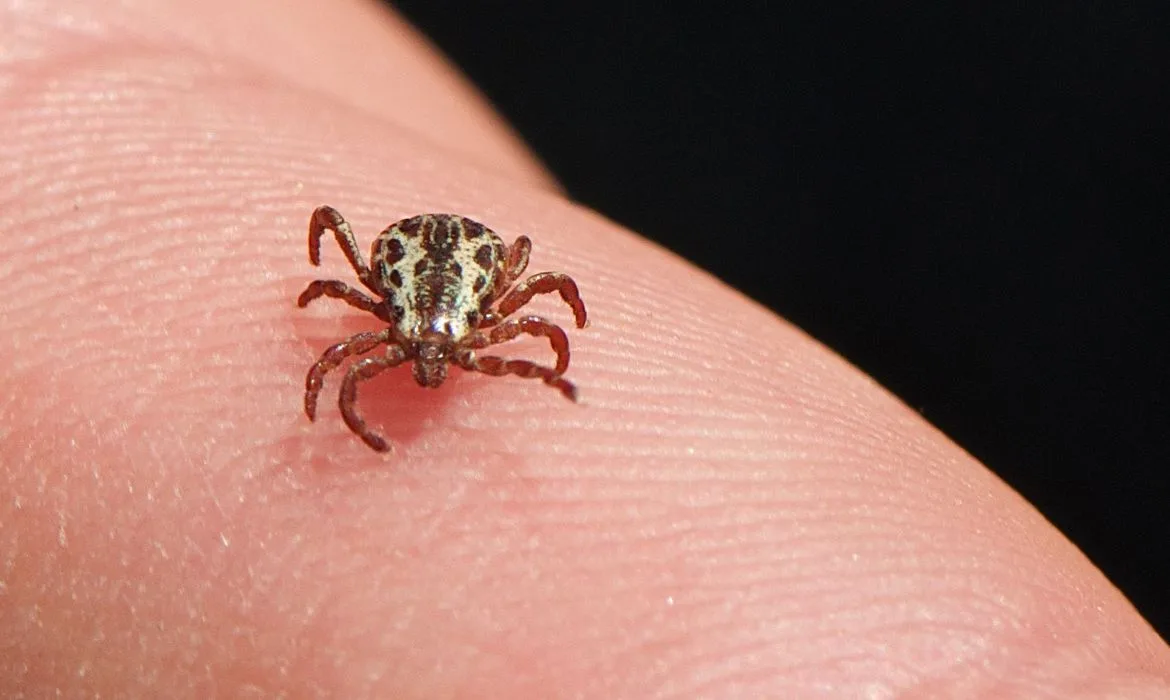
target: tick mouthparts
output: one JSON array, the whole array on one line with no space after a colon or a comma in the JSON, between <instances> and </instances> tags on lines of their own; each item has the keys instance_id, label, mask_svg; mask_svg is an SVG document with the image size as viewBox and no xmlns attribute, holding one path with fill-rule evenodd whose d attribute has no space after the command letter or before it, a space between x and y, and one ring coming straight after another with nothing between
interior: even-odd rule
<instances>
[{"instance_id":1,"label":"tick mouthparts","mask_svg":"<svg viewBox=\"0 0 1170 700\"><path fill-rule=\"evenodd\" d=\"M430 388L437 388L442 384L447 375L447 362L450 349L450 338L442 333L435 331L428 331L423 333L416 346L415 360L412 370L416 382L422 386Z\"/></svg>"},{"instance_id":2,"label":"tick mouthparts","mask_svg":"<svg viewBox=\"0 0 1170 700\"><path fill-rule=\"evenodd\" d=\"M450 336L437 331L425 331L418 342L416 348L416 357L423 362L441 362L445 360L450 343Z\"/></svg>"},{"instance_id":3,"label":"tick mouthparts","mask_svg":"<svg viewBox=\"0 0 1170 700\"><path fill-rule=\"evenodd\" d=\"M447 365L444 359L424 359L420 356L414 363L412 369L412 374L418 385L428 388L438 388L444 381L447 375Z\"/></svg>"}]
</instances>

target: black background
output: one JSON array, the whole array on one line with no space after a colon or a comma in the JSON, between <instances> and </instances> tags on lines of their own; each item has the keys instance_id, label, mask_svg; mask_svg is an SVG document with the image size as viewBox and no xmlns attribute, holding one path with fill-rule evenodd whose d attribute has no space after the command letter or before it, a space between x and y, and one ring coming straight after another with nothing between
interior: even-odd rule
<instances>
[{"instance_id":1,"label":"black background","mask_svg":"<svg viewBox=\"0 0 1170 700\"><path fill-rule=\"evenodd\" d=\"M1170 104L1170 3L1021 3L1007 11L992 4L846 7L803 2L807 7L732 10L675 3L625 8L622 3L483 3L419 0L392 3L461 67L545 160L574 198L678 252L798 324L882 382L1019 490L1091 557L1164 635L1170 635L1170 451L1165 303L1169 300Z\"/></svg>"}]
</instances>

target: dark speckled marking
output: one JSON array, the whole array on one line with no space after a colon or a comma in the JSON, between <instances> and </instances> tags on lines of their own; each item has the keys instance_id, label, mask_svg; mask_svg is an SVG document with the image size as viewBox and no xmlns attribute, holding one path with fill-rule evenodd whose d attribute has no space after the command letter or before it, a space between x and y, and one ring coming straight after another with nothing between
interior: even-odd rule
<instances>
[{"instance_id":1,"label":"dark speckled marking","mask_svg":"<svg viewBox=\"0 0 1170 700\"><path fill-rule=\"evenodd\" d=\"M485 270L491 271L493 264L493 249L491 245L485 244L478 249L474 257L475 261Z\"/></svg>"},{"instance_id":2,"label":"dark speckled marking","mask_svg":"<svg viewBox=\"0 0 1170 700\"><path fill-rule=\"evenodd\" d=\"M395 269L390 274L388 279L390 283L394 286L399 288L402 287L403 279L399 270Z\"/></svg>"},{"instance_id":3,"label":"dark speckled marking","mask_svg":"<svg viewBox=\"0 0 1170 700\"><path fill-rule=\"evenodd\" d=\"M399 222L395 227L402 233L408 237L415 237L419 232L422 224L423 216L416 216Z\"/></svg>"},{"instance_id":4,"label":"dark speckled marking","mask_svg":"<svg viewBox=\"0 0 1170 700\"><path fill-rule=\"evenodd\" d=\"M417 308L421 310L437 309L446 305L447 280L440 274L433 274L418 280L421 285L418 296L415 301Z\"/></svg>"},{"instance_id":5,"label":"dark speckled marking","mask_svg":"<svg viewBox=\"0 0 1170 700\"><path fill-rule=\"evenodd\" d=\"M429 260L426 258L422 258L418 260L415 266L413 273L415 276L419 276L423 274L426 270L428 266Z\"/></svg>"},{"instance_id":6,"label":"dark speckled marking","mask_svg":"<svg viewBox=\"0 0 1170 700\"><path fill-rule=\"evenodd\" d=\"M423 234L422 244L430 256L436 258L447 253L453 246L453 239L458 241L458 233L454 230L455 225L452 220L439 217L429 217L426 229Z\"/></svg>"},{"instance_id":7,"label":"dark speckled marking","mask_svg":"<svg viewBox=\"0 0 1170 700\"><path fill-rule=\"evenodd\" d=\"M463 231L462 223L462 218L452 217L447 220L447 232L446 239L449 246L453 248L458 245L461 232Z\"/></svg>"},{"instance_id":8,"label":"dark speckled marking","mask_svg":"<svg viewBox=\"0 0 1170 700\"><path fill-rule=\"evenodd\" d=\"M486 276L482 275L478 275L473 285L473 292L478 295L483 289L486 286L487 280Z\"/></svg>"},{"instance_id":9,"label":"dark speckled marking","mask_svg":"<svg viewBox=\"0 0 1170 700\"><path fill-rule=\"evenodd\" d=\"M485 227L479 223L469 219L463 219L463 231L465 239L472 240L482 237L485 233Z\"/></svg>"},{"instance_id":10,"label":"dark speckled marking","mask_svg":"<svg viewBox=\"0 0 1170 700\"><path fill-rule=\"evenodd\" d=\"M388 265L393 265L402 259L405 255L405 251L400 240L392 238L384 242L382 246L381 254L383 258Z\"/></svg>"}]
</instances>

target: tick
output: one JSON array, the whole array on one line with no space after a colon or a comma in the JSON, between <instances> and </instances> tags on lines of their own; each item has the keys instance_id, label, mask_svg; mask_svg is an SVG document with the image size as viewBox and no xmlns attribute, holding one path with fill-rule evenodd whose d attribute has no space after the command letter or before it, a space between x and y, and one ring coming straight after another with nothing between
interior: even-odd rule
<instances>
[{"instance_id":1,"label":"tick","mask_svg":"<svg viewBox=\"0 0 1170 700\"><path fill-rule=\"evenodd\" d=\"M388 451L387 441L369 428L356 409L358 383L409 361L415 381L423 387L438 388L447 377L448 364L494 376L512 375L539 379L576 402L577 388L562 377L569 365L570 351L565 330L539 316L508 318L538 294L557 292L572 309L578 329L585 325L587 314L574 280L557 271L535 274L517 283L527 266L532 245L529 237L521 236L509 247L494 231L471 219L451 214L423 214L398 221L381 232L371 246L371 264L367 267L349 224L336 209L324 205L313 212L308 229L309 262L320 265L320 237L331 230L360 282L373 296L337 280L317 280L310 283L297 300L299 308L322 296L338 298L388 324L382 331L358 333L326 349L307 373L303 408L310 420L315 420L317 403L325 375L351 356L362 355L384 346L386 352L355 361L346 372L339 391L339 408L346 425L374 450ZM523 334L547 337L558 360L552 369L527 360L511 360L475 352Z\"/></svg>"}]
</instances>

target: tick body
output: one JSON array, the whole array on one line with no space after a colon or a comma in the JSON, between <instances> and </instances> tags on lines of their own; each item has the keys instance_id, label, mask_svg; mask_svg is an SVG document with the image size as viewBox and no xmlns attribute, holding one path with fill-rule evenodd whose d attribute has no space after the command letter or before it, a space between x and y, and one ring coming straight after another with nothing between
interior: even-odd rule
<instances>
[{"instance_id":1,"label":"tick body","mask_svg":"<svg viewBox=\"0 0 1170 700\"><path fill-rule=\"evenodd\" d=\"M335 297L380 319L388 326L380 331L359 333L326 349L307 374L304 407L310 420L315 420L317 400L326 374L351 356L368 354L384 346L384 352L354 362L346 372L339 393L339 408L346 425L374 450L388 451L386 440L368 428L356 408L358 383L410 361L414 378L422 387L437 388L445 381L449 364L494 376L511 375L539 379L576 402L577 388L562 377L570 362L569 344L564 329L538 316L511 317L536 294L557 292L572 309L577 327L584 327L587 316L575 282L566 275L554 272L538 273L518 282L527 265L532 241L522 235L509 247L493 230L465 217L449 214L423 214L398 221L381 232L372 244L370 265L366 265L349 224L334 208L325 205L315 210L309 223L308 246L311 264L320 264L320 237L331 230L362 285L373 295L337 280L315 280L297 298L300 308L321 296ZM557 358L554 369L525 360L511 360L475 352L523 334L546 337Z\"/></svg>"}]
</instances>

